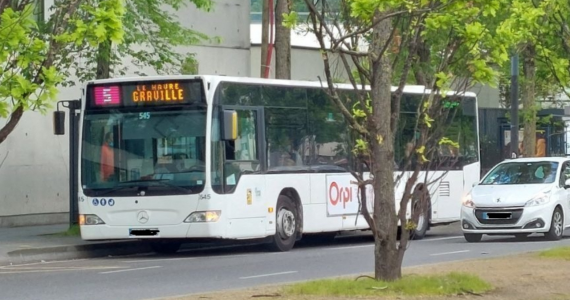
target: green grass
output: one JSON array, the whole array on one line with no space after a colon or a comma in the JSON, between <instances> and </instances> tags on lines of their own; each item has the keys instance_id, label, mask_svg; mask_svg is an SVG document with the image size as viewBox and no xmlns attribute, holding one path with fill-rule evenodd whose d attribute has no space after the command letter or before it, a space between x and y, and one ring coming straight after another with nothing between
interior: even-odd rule
<instances>
[{"instance_id":1,"label":"green grass","mask_svg":"<svg viewBox=\"0 0 570 300\"><path fill-rule=\"evenodd\" d=\"M558 248L554 248L547 250L539 252L538 257L559 259L570 260L570 247L556 247Z\"/></svg>"},{"instance_id":2,"label":"green grass","mask_svg":"<svg viewBox=\"0 0 570 300\"><path fill-rule=\"evenodd\" d=\"M445 295L449 296L470 293L480 294L492 290L493 286L474 275L453 272L445 275L436 275L426 276L412 275L404 276L399 280L392 282L385 282L373 280L368 278L359 280L349 279L321 280L302 283L292 285L285 288L284 292L293 295L337 296L363 296L380 295L391 296L396 295L419 296L436 296Z\"/></svg>"},{"instance_id":3,"label":"green grass","mask_svg":"<svg viewBox=\"0 0 570 300\"><path fill-rule=\"evenodd\" d=\"M72 236L80 236L80 229L79 225L73 225L69 227L67 231L51 234L53 236L63 237Z\"/></svg>"}]
</instances>

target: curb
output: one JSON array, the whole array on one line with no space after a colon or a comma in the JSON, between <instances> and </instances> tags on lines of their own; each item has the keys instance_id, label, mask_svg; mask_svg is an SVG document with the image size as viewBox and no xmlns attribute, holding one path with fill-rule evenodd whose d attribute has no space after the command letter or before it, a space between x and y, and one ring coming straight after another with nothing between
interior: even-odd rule
<instances>
[{"instance_id":1,"label":"curb","mask_svg":"<svg viewBox=\"0 0 570 300\"><path fill-rule=\"evenodd\" d=\"M40 262L44 260L66 260L115 256L139 254L153 252L147 243L139 241L116 241L114 242L104 242L93 244L76 245L60 246L41 248L24 249L12 251L7 253L7 257L3 258L0 257L0 265L20 264L25 263Z\"/></svg>"}]
</instances>

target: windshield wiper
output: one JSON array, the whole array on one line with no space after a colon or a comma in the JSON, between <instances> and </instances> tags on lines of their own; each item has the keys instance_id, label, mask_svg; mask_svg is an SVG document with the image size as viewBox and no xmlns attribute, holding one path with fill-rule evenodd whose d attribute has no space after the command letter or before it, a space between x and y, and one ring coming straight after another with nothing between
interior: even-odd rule
<instances>
[{"instance_id":1,"label":"windshield wiper","mask_svg":"<svg viewBox=\"0 0 570 300\"><path fill-rule=\"evenodd\" d=\"M133 184L130 185L118 186L105 190L98 192L96 192L95 196L99 197L113 192L125 189L134 188L140 186Z\"/></svg>"},{"instance_id":2,"label":"windshield wiper","mask_svg":"<svg viewBox=\"0 0 570 300\"><path fill-rule=\"evenodd\" d=\"M150 182L159 184L159 185L171 187L185 193L190 193L193 191L190 189L186 188L167 182L168 179L141 179L137 180L133 180L119 183L121 184L128 183L141 183ZM142 186L145 187L149 187L147 186Z\"/></svg>"},{"instance_id":3,"label":"windshield wiper","mask_svg":"<svg viewBox=\"0 0 570 300\"><path fill-rule=\"evenodd\" d=\"M142 188L149 187L149 185L140 185L140 183L156 183L159 185L171 187L181 192L186 193L192 193L192 190L169 183L164 181L168 179L143 179L139 180L134 180L122 182L118 183L118 186L97 193L96 196L101 196L117 191L125 189L134 188Z\"/></svg>"}]
</instances>

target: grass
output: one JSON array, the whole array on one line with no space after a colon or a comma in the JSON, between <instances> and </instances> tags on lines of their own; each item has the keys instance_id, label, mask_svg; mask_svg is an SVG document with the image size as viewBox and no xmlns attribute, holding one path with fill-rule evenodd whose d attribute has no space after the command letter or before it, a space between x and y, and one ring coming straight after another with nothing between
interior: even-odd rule
<instances>
[{"instance_id":1,"label":"grass","mask_svg":"<svg viewBox=\"0 0 570 300\"><path fill-rule=\"evenodd\" d=\"M547 250L539 252L538 255L539 257L548 258L559 259L570 260L570 247L556 247L558 248L554 248Z\"/></svg>"},{"instance_id":2,"label":"grass","mask_svg":"<svg viewBox=\"0 0 570 300\"><path fill-rule=\"evenodd\" d=\"M71 225L68 229L67 231L56 233L52 234L52 236L64 237L71 236L80 236L80 229L79 225Z\"/></svg>"},{"instance_id":3,"label":"grass","mask_svg":"<svg viewBox=\"0 0 570 300\"><path fill-rule=\"evenodd\" d=\"M293 295L336 296L376 296L380 295L389 296L399 295L412 296L449 296L465 294L480 294L489 291L493 289L492 285L474 275L462 273L452 272L444 275L407 275L396 281L392 282L385 282L368 279L353 280L349 279L323 280L314 281L296 284L284 288L284 292Z\"/></svg>"}]
</instances>

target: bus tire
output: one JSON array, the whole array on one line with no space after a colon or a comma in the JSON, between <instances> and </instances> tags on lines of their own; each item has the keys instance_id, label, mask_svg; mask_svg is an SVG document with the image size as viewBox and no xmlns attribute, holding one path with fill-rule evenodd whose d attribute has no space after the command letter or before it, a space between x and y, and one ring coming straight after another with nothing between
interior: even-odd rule
<instances>
[{"instance_id":1,"label":"bus tire","mask_svg":"<svg viewBox=\"0 0 570 300\"><path fill-rule=\"evenodd\" d=\"M173 254L177 252L181 246L181 242L177 242L169 241L168 242L164 241L154 241L150 243L150 245L151 249L155 252L161 254Z\"/></svg>"},{"instance_id":2,"label":"bus tire","mask_svg":"<svg viewBox=\"0 0 570 300\"><path fill-rule=\"evenodd\" d=\"M412 199L412 220L416 225L416 227L410 231L410 239L415 240L419 240L423 239L426 235L429 226L431 211L431 206L429 200L429 198L423 190L419 190ZM416 215L414 210L419 209L419 213ZM414 216L417 216L417 220L414 220Z\"/></svg>"},{"instance_id":3,"label":"bus tire","mask_svg":"<svg viewBox=\"0 0 570 300\"><path fill-rule=\"evenodd\" d=\"M295 243L299 225L297 221L298 219L298 211L290 198L284 195L280 195L277 202L276 211L276 232L271 241L269 246L272 251L285 252L291 250Z\"/></svg>"}]
</instances>

